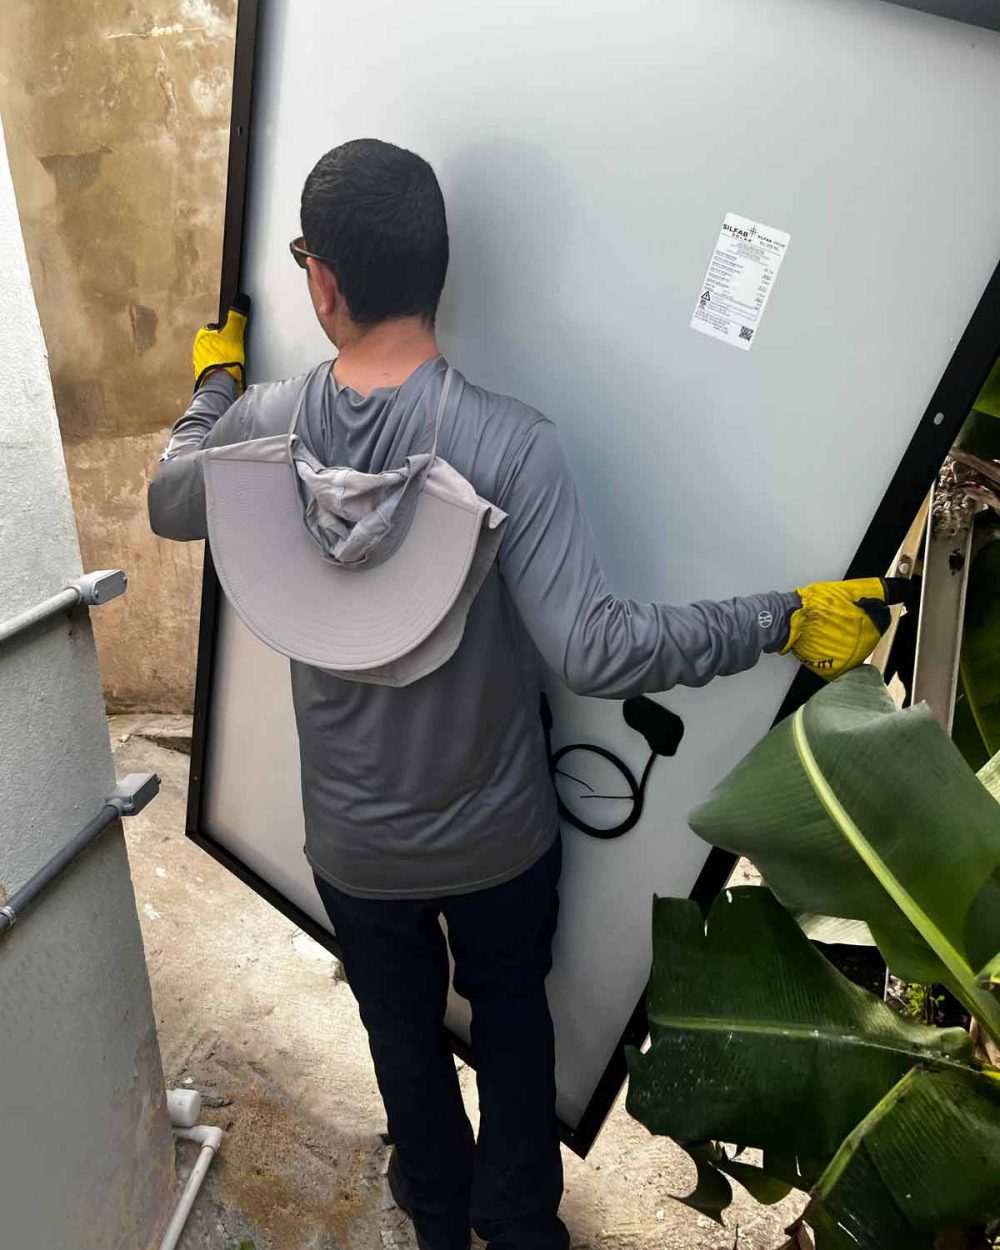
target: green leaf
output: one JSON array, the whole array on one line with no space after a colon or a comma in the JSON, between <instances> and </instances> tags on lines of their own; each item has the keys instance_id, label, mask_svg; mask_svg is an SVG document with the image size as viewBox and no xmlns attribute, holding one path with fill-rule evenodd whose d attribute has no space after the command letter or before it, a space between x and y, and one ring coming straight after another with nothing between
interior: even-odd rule
<instances>
[{"instance_id":1,"label":"green leaf","mask_svg":"<svg viewBox=\"0 0 1000 1250\"><path fill-rule=\"evenodd\" d=\"M800 913L796 919L806 936L812 941L826 944L872 946L877 945L869 929L862 921L836 917L822 916Z\"/></svg>"},{"instance_id":2,"label":"green leaf","mask_svg":"<svg viewBox=\"0 0 1000 1250\"><path fill-rule=\"evenodd\" d=\"M998 360L963 426L956 443L957 448L988 459L1000 458L1000 402L1000 360Z\"/></svg>"},{"instance_id":3,"label":"green leaf","mask_svg":"<svg viewBox=\"0 0 1000 1250\"><path fill-rule=\"evenodd\" d=\"M948 970L916 931L893 926L884 927L872 924L872 934L888 966L902 979L911 983L944 983L948 981Z\"/></svg>"},{"instance_id":4,"label":"green leaf","mask_svg":"<svg viewBox=\"0 0 1000 1250\"><path fill-rule=\"evenodd\" d=\"M993 986L1000 985L1000 954L980 970L979 979L982 984Z\"/></svg>"},{"instance_id":5,"label":"green leaf","mask_svg":"<svg viewBox=\"0 0 1000 1250\"><path fill-rule=\"evenodd\" d=\"M827 1159L812 1159L799 1154L776 1149L763 1150L763 1167L769 1175L786 1182L791 1189L809 1190L816 1184L826 1165Z\"/></svg>"},{"instance_id":6,"label":"green leaf","mask_svg":"<svg viewBox=\"0 0 1000 1250\"><path fill-rule=\"evenodd\" d=\"M803 1218L834 1247L842 1244L856 1250L877 1250L933 1247L935 1232L981 1223L1000 1212L1000 1072L914 1069L869 1112L843 1143L815 1189Z\"/></svg>"},{"instance_id":7,"label":"green leaf","mask_svg":"<svg viewBox=\"0 0 1000 1250\"><path fill-rule=\"evenodd\" d=\"M724 1155L718 1166L724 1172L740 1183L743 1188L762 1205L772 1205L786 1198L793 1188L791 1184L771 1174L764 1167L729 1158Z\"/></svg>"},{"instance_id":8,"label":"green leaf","mask_svg":"<svg viewBox=\"0 0 1000 1250\"><path fill-rule=\"evenodd\" d=\"M986 756L991 757L1000 751L1000 541L991 541L980 548L970 564L960 663L961 682L969 713L975 724L984 746Z\"/></svg>"},{"instance_id":9,"label":"green leaf","mask_svg":"<svg viewBox=\"0 0 1000 1250\"><path fill-rule=\"evenodd\" d=\"M955 445L958 449L986 459L1000 458L1000 410L1000 394L994 402L997 412L988 412L984 409L971 412L963 426Z\"/></svg>"},{"instance_id":10,"label":"green leaf","mask_svg":"<svg viewBox=\"0 0 1000 1250\"><path fill-rule=\"evenodd\" d=\"M866 1237L885 1238L875 1243L883 1250L934 1250L934 1234L909 1229L900 1214L890 1209L881 1208L874 1213L866 1210L864 1201L865 1183L870 1178L862 1174L859 1163L859 1172L852 1173L850 1190L844 1190L845 1205L853 1201L854 1205L851 1221L842 1223L822 1206L808 1217L815 1236L817 1250L858 1250L871 1243ZM860 1230L860 1236L855 1232L856 1228Z\"/></svg>"},{"instance_id":11,"label":"green leaf","mask_svg":"<svg viewBox=\"0 0 1000 1250\"><path fill-rule=\"evenodd\" d=\"M979 783L925 705L898 711L876 670L864 665L827 686L762 741L690 817L692 828L709 842L750 858L783 903L794 911L864 920L893 970L906 980L946 983L996 1040L1000 1041L1000 1006L977 984L976 971L1000 952L1000 907L994 906L994 874L1000 864L1000 808Z\"/></svg>"},{"instance_id":12,"label":"green leaf","mask_svg":"<svg viewBox=\"0 0 1000 1250\"><path fill-rule=\"evenodd\" d=\"M995 365L974 406L974 409L1000 419L1000 359Z\"/></svg>"},{"instance_id":13,"label":"green leaf","mask_svg":"<svg viewBox=\"0 0 1000 1250\"><path fill-rule=\"evenodd\" d=\"M725 1153L716 1143L706 1142L683 1147L697 1170L696 1188L688 1196L672 1195L676 1200L721 1224L723 1211L731 1205L733 1196L730 1183L717 1166Z\"/></svg>"},{"instance_id":14,"label":"green leaf","mask_svg":"<svg viewBox=\"0 0 1000 1250\"><path fill-rule=\"evenodd\" d=\"M771 1160L792 1155L827 1162L846 1135L917 1061L935 1067L965 1069L972 1060L972 1040L960 1029L937 1030L903 1020L876 997L850 983L816 949L765 887L744 887L728 891L715 902L706 925L696 904L688 900L658 899L654 905L652 974L647 1004L652 1044L646 1054L631 1050L628 1110L652 1131L683 1143L738 1142L763 1149L769 1173L776 1175Z\"/></svg>"},{"instance_id":15,"label":"green leaf","mask_svg":"<svg viewBox=\"0 0 1000 1250\"><path fill-rule=\"evenodd\" d=\"M987 762L988 755L973 714L959 673L951 732L951 736L970 768L977 770Z\"/></svg>"},{"instance_id":16,"label":"green leaf","mask_svg":"<svg viewBox=\"0 0 1000 1250\"><path fill-rule=\"evenodd\" d=\"M977 777L996 801L1000 804L1000 752L999 752L978 771Z\"/></svg>"},{"instance_id":17,"label":"green leaf","mask_svg":"<svg viewBox=\"0 0 1000 1250\"><path fill-rule=\"evenodd\" d=\"M697 1168L697 1182L695 1190L687 1196L674 1195L677 1200L722 1224L722 1212L732 1203L732 1189L727 1177L735 1180L762 1205L771 1205L782 1200L792 1191L794 1184L768 1171L766 1166L758 1166L730 1156L723 1144L714 1142L682 1146Z\"/></svg>"}]
</instances>

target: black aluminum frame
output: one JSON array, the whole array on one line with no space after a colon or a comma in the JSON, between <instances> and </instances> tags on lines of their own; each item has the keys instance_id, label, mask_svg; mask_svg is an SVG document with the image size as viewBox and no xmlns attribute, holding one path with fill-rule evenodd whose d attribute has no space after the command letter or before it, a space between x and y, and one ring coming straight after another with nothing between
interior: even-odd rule
<instances>
[{"instance_id":1,"label":"black aluminum frame","mask_svg":"<svg viewBox=\"0 0 1000 1250\"><path fill-rule=\"evenodd\" d=\"M920 422L845 576L864 576L887 569L910 522L922 502L1000 352L1000 262L981 299ZM206 541L201 607L191 765L186 824L186 835L323 946L338 956L338 945L329 933L211 836L204 819L204 781L209 765L207 749L220 588ZM261 0L238 0L231 127L221 283L220 321L240 288L257 24ZM561 1125L562 1140L582 1158L589 1152L627 1077L625 1046L642 1046L648 1031L644 996L637 1004L577 1126ZM705 908L728 880L736 858L715 848L709 854L690 895ZM793 682L777 716L776 722L791 713L820 687L819 681L803 669ZM471 1062L470 1048L461 1038L451 1034L451 1046L464 1061Z\"/></svg>"},{"instance_id":2,"label":"black aluminum frame","mask_svg":"<svg viewBox=\"0 0 1000 1250\"><path fill-rule=\"evenodd\" d=\"M932 14L965 23L1000 31L1000 15L995 0L890 0L895 4L920 10Z\"/></svg>"}]
</instances>

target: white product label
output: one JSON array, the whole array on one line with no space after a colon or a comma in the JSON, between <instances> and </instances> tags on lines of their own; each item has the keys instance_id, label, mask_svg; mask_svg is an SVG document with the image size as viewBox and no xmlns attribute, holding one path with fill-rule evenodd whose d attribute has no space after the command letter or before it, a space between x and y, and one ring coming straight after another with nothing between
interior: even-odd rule
<instances>
[{"instance_id":1,"label":"white product label","mask_svg":"<svg viewBox=\"0 0 1000 1250\"><path fill-rule=\"evenodd\" d=\"M691 321L691 328L748 351L753 344L776 277L790 240L789 234L733 214L727 213Z\"/></svg>"}]
</instances>

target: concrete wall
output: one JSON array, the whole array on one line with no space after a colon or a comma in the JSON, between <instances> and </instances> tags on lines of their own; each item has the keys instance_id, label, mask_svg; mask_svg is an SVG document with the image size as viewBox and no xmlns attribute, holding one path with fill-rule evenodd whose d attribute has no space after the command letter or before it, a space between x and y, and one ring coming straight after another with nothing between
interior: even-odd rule
<instances>
[{"instance_id":1,"label":"concrete wall","mask_svg":"<svg viewBox=\"0 0 1000 1250\"><path fill-rule=\"evenodd\" d=\"M0 4L0 105L34 286L45 335L85 567L125 566L131 577L131 593L94 621L108 703L114 709L190 710L202 547L161 542L148 531L144 488L171 425L191 394L190 348L195 328L215 316L218 294L236 0L3 0Z\"/></svg>"},{"instance_id":2,"label":"concrete wall","mask_svg":"<svg viewBox=\"0 0 1000 1250\"><path fill-rule=\"evenodd\" d=\"M154 1245L172 1206L173 1153L148 981L121 828L115 824L0 942L0 1244L25 1250L139 1250ZM0 647L0 895L13 893L98 811L114 779L94 638L85 612L64 616ZM82 568L42 339L0 131L0 541L0 617L15 614L57 591Z\"/></svg>"}]
</instances>

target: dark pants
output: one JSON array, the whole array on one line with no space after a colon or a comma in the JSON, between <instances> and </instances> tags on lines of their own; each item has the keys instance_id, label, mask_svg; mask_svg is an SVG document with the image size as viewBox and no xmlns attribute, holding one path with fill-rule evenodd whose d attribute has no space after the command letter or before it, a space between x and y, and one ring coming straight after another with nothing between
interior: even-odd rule
<instances>
[{"instance_id":1,"label":"dark pants","mask_svg":"<svg viewBox=\"0 0 1000 1250\"><path fill-rule=\"evenodd\" d=\"M553 1030L544 983L551 966L551 946L557 919L561 847L558 843L534 867L508 883L471 894L424 901L360 900L346 895L317 878L316 884L340 942L346 975L359 1005L417 1231L432 1250L469 1250L470 1223L493 1250L566 1250L570 1238L557 1216L563 1182L555 1109ZM470 1001L480 1109L480 1130L477 1144L462 1104L456 1071L443 1026L449 983L448 943L455 962L454 989ZM448 925L447 945L438 920L441 915Z\"/></svg>"}]
</instances>

